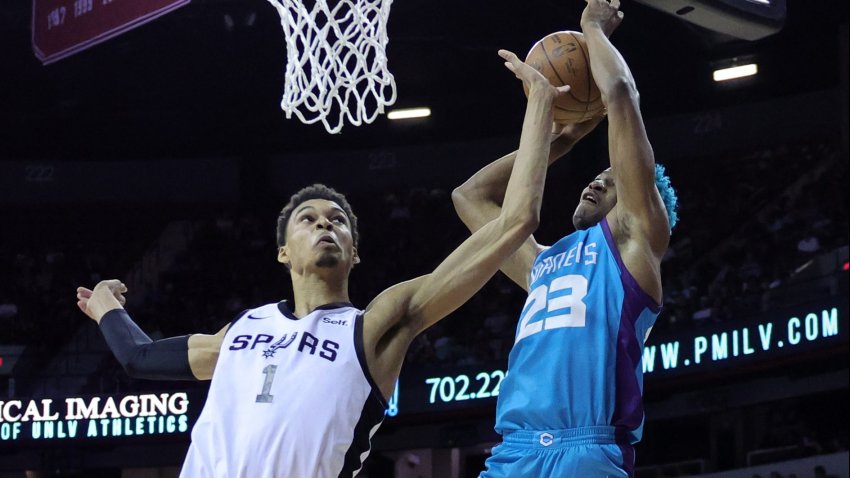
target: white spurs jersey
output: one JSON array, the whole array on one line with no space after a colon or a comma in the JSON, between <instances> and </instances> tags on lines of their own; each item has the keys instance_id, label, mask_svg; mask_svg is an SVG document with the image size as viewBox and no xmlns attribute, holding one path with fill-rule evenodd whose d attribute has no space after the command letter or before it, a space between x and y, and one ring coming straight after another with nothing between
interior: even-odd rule
<instances>
[{"instance_id":1,"label":"white spurs jersey","mask_svg":"<svg viewBox=\"0 0 850 478\"><path fill-rule=\"evenodd\" d=\"M332 478L356 476L369 452L371 438L383 420L386 402L369 374L363 351L362 312L349 304L331 304L320 307L301 319L293 316L286 303L282 302L246 311L232 323L223 340L206 403L191 433L192 441L180 476L187 478Z\"/></svg>"}]
</instances>

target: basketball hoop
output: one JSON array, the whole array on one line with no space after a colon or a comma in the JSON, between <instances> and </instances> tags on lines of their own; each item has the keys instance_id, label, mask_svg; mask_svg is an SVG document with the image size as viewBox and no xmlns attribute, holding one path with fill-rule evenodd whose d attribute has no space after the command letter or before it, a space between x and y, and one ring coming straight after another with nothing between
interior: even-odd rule
<instances>
[{"instance_id":1,"label":"basketball hoop","mask_svg":"<svg viewBox=\"0 0 850 478\"><path fill-rule=\"evenodd\" d=\"M386 106L392 105L396 99L395 81L387 66L386 47L388 40L386 28L392 0L269 0L279 12L285 36L287 52L284 91L280 105L289 120L293 113L306 125L321 121L329 133L339 133L346 121L355 126L373 122ZM332 9L328 3L335 3Z\"/></svg>"}]
</instances>

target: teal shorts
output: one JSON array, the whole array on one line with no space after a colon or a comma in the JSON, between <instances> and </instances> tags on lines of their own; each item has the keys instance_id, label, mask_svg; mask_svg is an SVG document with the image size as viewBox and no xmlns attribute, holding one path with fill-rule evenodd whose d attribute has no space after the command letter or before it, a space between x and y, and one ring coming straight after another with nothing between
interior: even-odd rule
<instances>
[{"instance_id":1,"label":"teal shorts","mask_svg":"<svg viewBox=\"0 0 850 478\"><path fill-rule=\"evenodd\" d=\"M520 430L505 433L501 444L493 448L491 457L487 459L484 470L478 478L573 478L634 478L634 448L629 444L618 443L614 427L597 426L560 430L546 430L542 431Z\"/></svg>"}]
</instances>

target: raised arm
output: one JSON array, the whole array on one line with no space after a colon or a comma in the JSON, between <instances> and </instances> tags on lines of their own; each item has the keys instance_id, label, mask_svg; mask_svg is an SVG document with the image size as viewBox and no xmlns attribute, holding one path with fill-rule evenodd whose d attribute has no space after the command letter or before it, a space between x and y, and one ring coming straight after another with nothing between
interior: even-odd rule
<instances>
[{"instance_id":1,"label":"raised arm","mask_svg":"<svg viewBox=\"0 0 850 478\"><path fill-rule=\"evenodd\" d=\"M508 181L517 156L515 151L485 166L452 192L452 198L455 209L461 219L471 232L475 232L489 222L499 216L505 196ZM551 135L548 166L568 153L578 141L591 131L601 120L602 116L582 123L570 125L555 125L555 132ZM517 284L527 290L527 277L537 255L542 249L533 236L529 236L516 252L502 264L501 270Z\"/></svg>"},{"instance_id":2,"label":"raised arm","mask_svg":"<svg viewBox=\"0 0 850 478\"><path fill-rule=\"evenodd\" d=\"M410 342L415 336L462 305L492 277L505 259L512 255L537 227L548 158L553 102L557 95L567 92L569 87L555 88L538 72L522 62L512 53L503 50L499 53L506 61L506 67L529 85L528 101L519 148L506 189L503 206L497 217L477 230L456 249L431 273L388 289L377 297L366 309L364 324L364 339L369 367L384 394L389 395L400 370L402 360Z\"/></svg>"},{"instance_id":3,"label":"raised arm","mask_svg":"<svg viewBox=\"0 0 850 478\"><path fill-rule=\"evenodd\" d=\"M106 280L97 284L93 290L82 287L77 288L78 307L98 324L112 352L130 376L136 378L164 380L207 380L212 377L219 351L227 326L214 335L199 334L169 338L154 341L135 324L124 309L126 286L118 280Z\"/></svg>"},{"instance_id":4,"label":"raised arm","mask_svg":"<svg viewBox=\"0 0 850 478\"><path fill-rule=\"evenodd\" d=\"M622 21L623 13L619 11L619 0L586 0L587 4L582 16L581 25L587 44L591 70L608 112L610 162L617 193L617 224L612 226L628 241L645 242L655 257L661 259L669 244L669 225L665 208L655 184L655 163L653 151L647 136L639 105L639 95L632 75L624 59L608 39L609 34Z\"/></svg>"}]
</instances>

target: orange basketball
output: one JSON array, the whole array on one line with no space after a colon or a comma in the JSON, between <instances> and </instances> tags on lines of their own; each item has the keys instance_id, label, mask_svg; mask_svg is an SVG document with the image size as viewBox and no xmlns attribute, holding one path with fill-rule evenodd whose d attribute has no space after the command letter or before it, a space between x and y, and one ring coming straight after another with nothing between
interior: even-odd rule
<instances>
[{"instance_id":1,"label":"orange basketball","mask_svg":"<svg viewBox=\"0 0 850 478\"><path fill-rule=\"evenodd\" d=\"M582 32L563 31L549 34L535 44L528 53L525 62L539 71L555 86L570 85L572 89L566 94L561 96L555 103L554 116L556 122L565 123L579 123L597 116L604 110L600 92L592 76L587 52L587 48ZM528 89L524 87L527 96Z\"/></svg>"}]
</instances>

